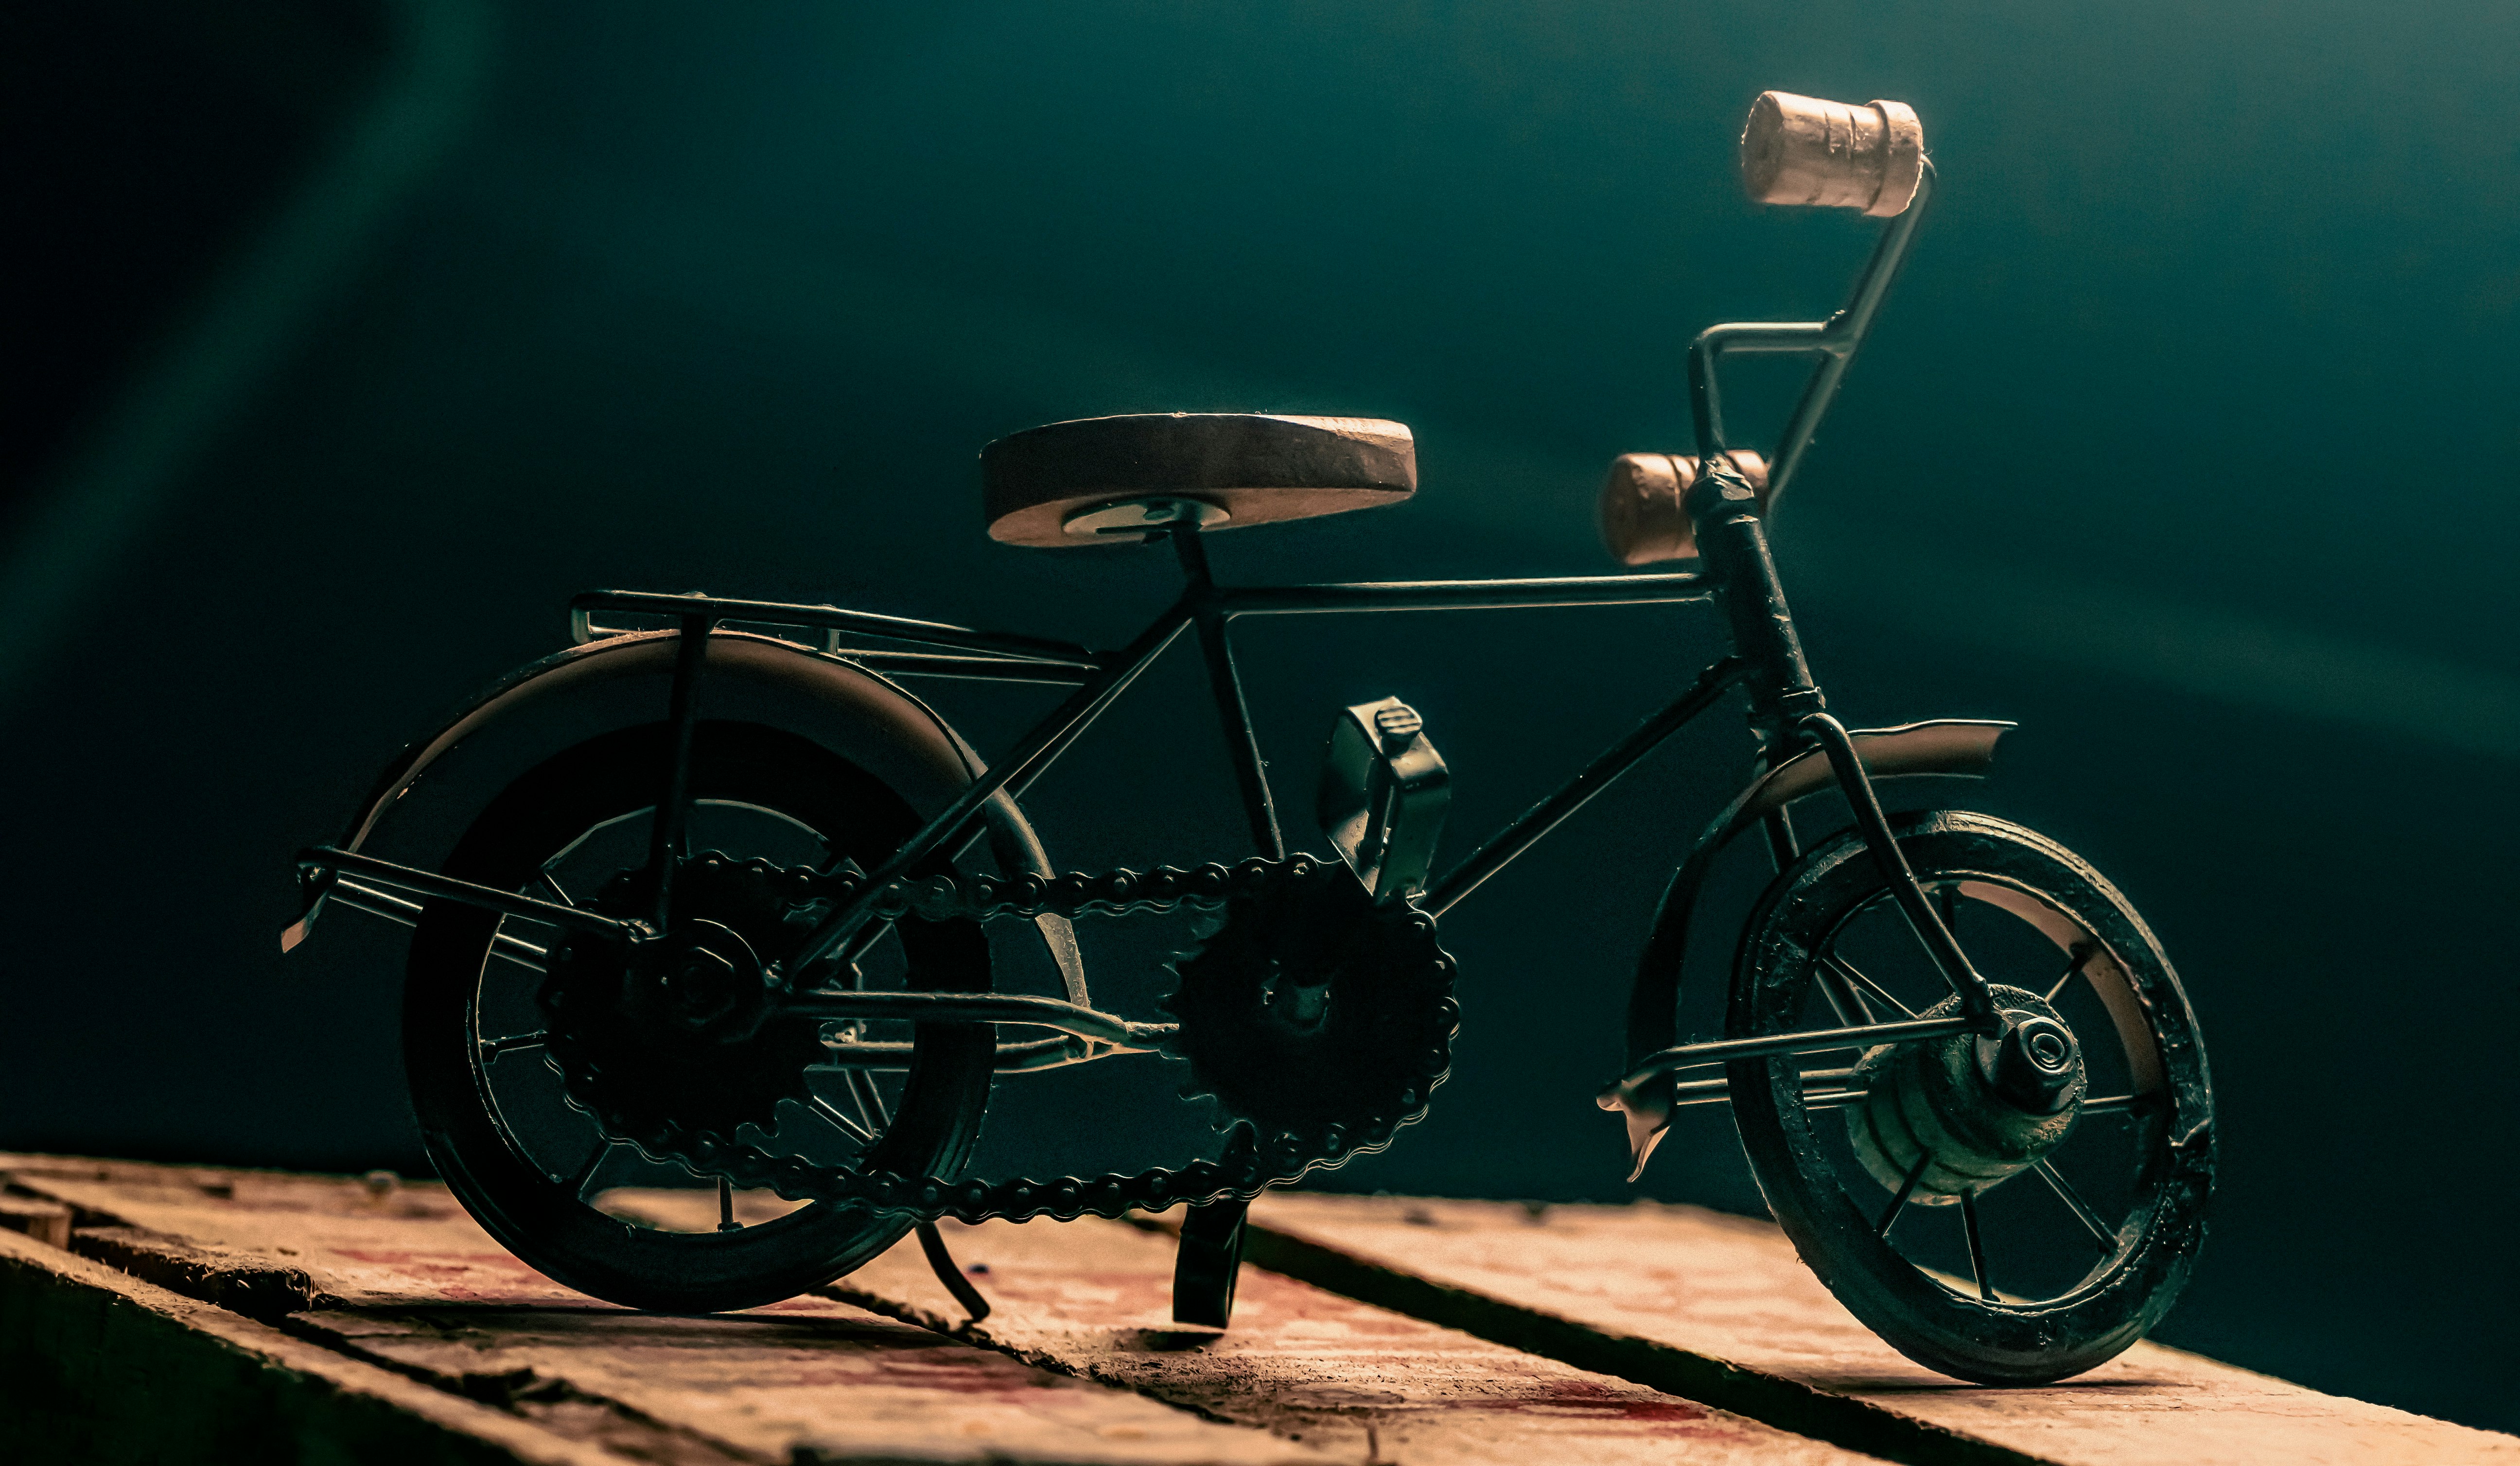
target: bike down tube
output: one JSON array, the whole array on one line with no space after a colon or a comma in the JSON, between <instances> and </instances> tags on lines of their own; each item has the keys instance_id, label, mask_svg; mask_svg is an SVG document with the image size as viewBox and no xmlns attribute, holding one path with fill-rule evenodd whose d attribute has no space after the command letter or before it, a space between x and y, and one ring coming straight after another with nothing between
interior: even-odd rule
<instances>
[{"instance_id":1,"label":"bike down tube","mask_svg":"<svg viewBox=\"0 0 2520 1466\"><path fill-rule=\"evenodd\" d=\"M1798 468L1853 357L1866 337L1887 290L1910 250L1937 179L1929 159L1923 163L1917 192L1908 208L1885 227L1845 306L1823 323L1733 323L1707 328L1690 345L1688 363L1693 423L1701 460L1732 447L1725 435L1717 368L1726 353L1783 354L1808 353L1823 356L1799 398L1769 465L1768 501L1772 514Z\"/></svg>"},{"instance_id":2,"label":"bike down tube","mask_svg":"<svg viewBox=\"0 0 2520 1466\"><path fill-rule=\"evenodd\" d=\"M1103 662L1101 671L1029 732L1013 752L984 773L868 877L859 894L827 916L777 970L790 974L804 970L835 950L869 920L875 896L958 838L985 802L1003 790L1018 793L1105 710L1194 618L1195 600L1188 595L1152 622L1133 643Z\"/></svg>"},{"instance_id":3,"label":"bike down tube","mask_svg":"<svg viewBox=\"0 0 2520 1466\"><path fill-rule=\"evenodd\" d=\"M1746 673L1746 664L1739 657L1727 657L1702 670L1693 687L1605 751L1573 777L1440 878L1421 901L1421 909L1438 917L1532 846L1706 709Z\"/></svg>"}]
</instances>

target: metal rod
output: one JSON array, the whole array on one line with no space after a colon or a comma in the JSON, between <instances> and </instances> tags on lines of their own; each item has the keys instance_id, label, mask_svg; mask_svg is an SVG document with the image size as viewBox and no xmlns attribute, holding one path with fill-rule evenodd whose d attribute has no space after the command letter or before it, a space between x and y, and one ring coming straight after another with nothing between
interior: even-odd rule
<instances>
[{"instance_id":1,"label":"metal rod","mask_svg":"<svg viewBox=\"0 0 2520 1466\"><path fill-rule=\"evenodd\" d=\"M906 642L1069 665L1089 669L1100 668L1103 659L1084 646L1053 640L980 630L835 607L682 595L601 590L579 594L569 601L574 613L610 610L685 618L698 616L712 620L813 627L853 632Z\"/></svg>"},{"instance_id":2,"label":"metal rod","mask_svg":"<svg viewBox=\"0 0 2520 1466\"><path fill-rule=\"evenodd\" d=\"M1801 719L1798 727L1815 737L1825 750L1841 789L1855 815L1871 855L1905 918L1960 1000L1961 1010L1973 1027L1991 1033L2001 1022L1985 979L1976 972L1923 891L1891 831L1867 773L1843 725L1826 712L1814 712Z\"/></svg>"},{"instance_id":3,"label":"metal rod","mask_svg":"<svg viewBox=\"0 0 2520 1466\"><path fill-rule=\"evenodd\" d=\"M1963 1190L1958 1197L1972 1274L1982 1300L1991 1303L1999 1301L1992 1286L1986 1262L1974 1190Z\"/></svg>"},{"instance_id":4,"label":"metal rod","mask_svg":"<svg viewBox=\"0 0 2520 1466\"><path fill-rule=\"evenodd\" d=\"M1908 1020L1916 1017L1914 1012L1885 989L1832 952L1822 959L1824 965L1831 967L1858 990L1860 995L1868 995Z\"/></svg>"},{"instance_id":5,"label":"metal rod","mask_svg":"<svg viewBox=\"0 0 2520 1466\"><path fill-rule=\"evenodd\" d=\"M1111 1057L1151 1052L1152 1048L1085 1040L1063 1033L1058 1037L998 1044L994 1060L995 1071L1002 1074L1029 1072L1075 1065ZM907 1070L919 1046L913 1042L870 1041L832 1045L826 1041L832 1054L827 1063L834 1070Z\"/></svg>"},{"instance_id":6,"label":"metal rod","mask_svg":"<svg viewBox=\"0 0 2520 1466\"><path fill-rule=\"evenodd\" d=\"M1658 1075L1692 1064L1821 1051L1843 1047L1868 1047L1885 1044L1912 1042L1971 1031L1973 1024L1964 1014L1936 1018L1808 1031L1746 1039L1709 1042L1664 1049L1643 1058L1621 1081L1603 1093L1604 1102L1612 1101Z\"/></svg>"},{"instance_id":7,"label":"metal rod","mask_svg":"<svg viewBox=\"0 0 2520 1466\"><path fill-rule=\"evenodd\" d=\"M1827 352L1828 322L1797 323L1727 323L1706 328L1692 341L1688 354L1687 373L1690 395L1693 427L1701 463L1711 454L1727 452L1731 446L1725 428L1721 404L1720 364L1726 354L1786 354Z\"/></svg>"},{"instance_id":8,"label":"metal rod","mask_svg":"<svg viewBox=\"0 0 2520 1466\"><path fill-rule=\"evenodd\" d=\"M1541 839L1704 710L1742 675L1746 665L1738 658L1727 657L1702 670L1690 689L1610 747L1567 782L1491 839L1436 882L1419 904L1422 910L1439 916Z\"/></svg>"},{"instance_id":9,"label":"metal rod","mask_svg":"<svg viewBox=\"0 0 2520 1466\"><path fill-rule=\"evenodd\" d=\"M2123 1094L2095 1099L2086 1099L2075 1106L2079 1113L2102 1113L2134 1109L2142 1097L2135 1094Z\"/></svg>"},{"instance_id":10,"label":"metal rod","mask_svg":"<svg viewBox=\"0 0 2520 1466\"><path fill-rule=\"evenodd\" d=\"M849 1138L862 1146L873 1144L877 1136L871 1126L851 1119L823 1097L809 1092L806 1097L808 1110L828 1122ZM856 1102L854 1091L851 1098Z\"/></svg>"},{"instance_id":11,"label":"metal rod","mask_svg":"<svg viewBox=\"0 0 2520 1466\"><path fill-rule=\"evenodd\" d=\"M1846 983L1823 961L1816 969L1816 986L1839 1027L1850 1026L1860 1021L1868 1024L1872 1021L1869 1011L1864 1006L1861 995ZM1852 1016L1849 1006L1851 1002L1853 1006Z\"/></svg>"},{"instance_id":12,"label":"metal rod","mask_svg":"<svg viewBox=\"0 0 2520 1466\"><path fill-rule=\"evenodd\" d=\"M1197 632L1231 763L1245 811L1254 848L1263 857L1277 859L1285 853L1263 760L1230 644L1229 617L1219 610L1204 607L1196 616ZM1203 597L1214 585L1196 522L1176 523L1169 534L1191 593Z\"/></svg>"},{"instance_id":13,"label":"metal rod","mask_svg":"<svg viewBox=\"0 0 2520 1466\"><path fill-rule=\"evenodd\" d=\"M2043 1001L2052 1004L2074 977L2080 973L2094 950L2078 942L2070 955L2068 964L2052 986L2043 996Z\"/></svg>"},{"instance_id":14,"label":"metal rod","mask_svg":"<svg viewBox=\"0 0 2520 1466\"><path fill-rule=\"evenodd\" d=\"M921 1222L916 1229L922 1253L936 1277L967 1314L966 1326L978 1323L991 1315L991 1306L970 1281L953 1258L934 1222Z\"/></svg>"},{"instance_id":15,"label":"metal rod","mask_svg":"<svg viewBox=\"0 0 2520 1466\"><path fill-rule=\"evenodd\" d=\"M862 1071L855 1071L844 1076L854 1104L858 1106L871 1128L889 1131L891 1118L872 1076Z\"/></svg>"},{"instance_id":16,"label":"metal rod","mask_svg":"<svg viewBox=\"0 0 2520 1466\"><path fill-rule=\"evenodd\" d=\"M415 927L425 909L421 904L337 877L331 890L332 899L346 908L407 927ZM538 972L547 968L548 949L499 931L492 936L492 955Z\"/></svg>"},{"instance_id":17,"label":"metal rod","mask_svg":"<svg viewBox=\"0 0 2520 1466\"><path fill-rule=\"evenodd\" d=\"M722 1176L716 1181L720 1217L717 1229L721 1232L742 1230L741 1224L735 1220L732 1185L728 1178Z\"/></svg>"},{"instance_id":18,"label":"metal rod","mask_svg":"<svg viewBox=\"0 0 2520 1466\"><path fill-rule=\"evenodd\" d=\"M946 655L884 651L871 648L832 647L820 654L860 664L887 675L1058 686L1083 686L1093 669L1062 663L997 657Z\"/></svg>"},{"instance_id":19,"label":"metal rod","mask_svg":"<svg viewBox=\"0 0 2520 1466\"><path fill-rule=\"evenodd\" d=\"M703 671L712 621L707 616L687 615L682 619L669 699L667 763L660 796L652 820L648 867L654 877L651 922L659 933L668 929L674 877L685 849L689 820L692 748L697 722L698 686Z\"/></svg>"},{"instance_id":20,"label":"metal rod","mask_svg":"<svg viewBox=\"0 0 2520 1466\"><path fill-rule=\"evenodd\" d=\"M1805 1088L1800 1096L1806 1108L1824 1109L1859 1102L1868 1096L1869 1091L1863 1088L1842 1088L1858 1072L1850 1067L1838 1069L1806 1071L1798 1078L1802 1086L1839 1084L1839 1088ZM1729 1080L1720 1077L1711 1080L1684 1082L1671 1087L1669 1104L1673 1108L1730 1102Z\"/></svg>"},{"instance_id":21,"label":"metal rod","mask_svg":"<svg viewBox=\"0 0 2520 1466\"><path fill-rule=\"evenodd\" d=\"M989 769L870 875L859 896L827 915L779 968L788 974L805 971L855 934L871 915L874 896L892 882L906 876L930 856L956 842L983 804L1010 785L1016 791L1047 767L1152 662L1192 619L1192 611L1187 598L1160 616L1095 677L1029 732L1011 756Z\"/></svg>"},{"instance_id":22,"label":"metal rod","mask_svg":"<svg viewBox=\"0 0 2520 1466\"><path fill-rule=\"evenodd\" d=\"M547 1041L547 1031L536 1031L528 1034L509 1036L497 1039L476 1041L481 1061L487 1063L508 1052L542 1046Z\"/></svg>"},{"instance_id":23,"label":"metal rod","mask_svg":"<svg viewBox=\"0 0 2520 1466\"><path fill-rule=\"evenodd\" d=\"M1855 354L1867 336L1880 305L1909 252L1934 190L1937 176L1927 160L1911 205L1883 230L1846 306L1827 322L1833 349L1817 367L1786 424L1770 465L1767 513L1772 517L1796 473Z\"/></svg>"},{"instance_id":24,"label":"metal rod","mask_svg":"<svg viewBox=\"0 0 2520 1466\"><path fill-rule=\"evenodd\" d=\"M618 920L575 908L561 906L327 846L301 850L297 863L300 868L322 871L351 871L429 897L444 899L625 941L639 941L650 933L639 923Z\"/></svg>"},{"instance_id":25,"label":"metal rod","mask_svg":"<svg viewBox=\"0 0 2520 1466\"><path fill-rule=\"evenodd\" d=\"M1933 1159L1931 1151L1923 1151L1908 1174L1876 1224L1876 1234L1886 1240L1888 1234Z\"/></svg>"},{"instance_id":26,"label":"metal rod","mask_svg":"<svg viewBox=\"0 0 2520 1466\"><path fill-rule=\"evenodd\" d=\"M564 1182L572 1196L582 1201L586 1189L613 1150L617 1142L608 1136L600 1136L594 1151L582 1165L573 1177Z\"/></svg>"},{"instance_id":27,"label":"metal rod","mask_svg":"<svg viewBox=\"0 0 2520 1466\"><path fill-rule=\"evenodd\" d=\"M1151 1046L1177 1031L1178 1025L1138 1023L1061 1000L1031 995L977 993L883 993L813 989L783 1000L782 1011L798 1016L826 1019L902 1020L920 1022L989 1022L1048 1027L1089 1039L1137 1046Z\"/></svg>"},{"instance_id":28,"label":"metal rod","mask_svg":"<svg viewBox=\"0 0 2520 1466\"><path fill-rule=\"evenodd\" d=\"M1212 602L1228 616L1377 611L1525 608L1681 603L1710 599L1714 587L1703 575L1691 573L1622 576L1333 584L1288 587L1219 588Z\"/></svg>"},{"instance_id":29,"label":"metal rod","mask_svg":"<svg viewBox=\"0 0 2520 1466\"><path fill-rule=\"evenodd\" d=\"M2095 1213L2056 1170L2049 1160L2043 1158L2032 1167L2092 1233L2100 1253L2106 1255L2114 1251L2117 1239Z\"/></svg>"}]
</instances>

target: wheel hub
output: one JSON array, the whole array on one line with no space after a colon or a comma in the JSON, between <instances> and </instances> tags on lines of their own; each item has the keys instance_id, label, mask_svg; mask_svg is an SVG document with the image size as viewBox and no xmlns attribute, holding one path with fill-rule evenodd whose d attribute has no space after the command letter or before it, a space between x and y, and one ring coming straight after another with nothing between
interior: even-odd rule
<instances>
[{"instance_id":1,"label":"wheel hub","mask_svg":"<svg viewBox=\"0 0 2520 1466\"><path fill-rule=\"evenodd\" d=\"M553 948L539 1000L550 1023L549 1051L574 1103L594 1113L615 1113L724 1136L745 1123L774 1130L781 1098L807 1099L804 1070L826 1058L818 1020L780 1016L758 953L779 951L814 913L794 898L795 875L762 862L738 863L712 852L687 859L676 870L674 923L666 935L631 951L602 938L574 937ZM653 886L642 870L608 880L591 905L607 914L633 916L648 911Z\"/></svg>"},{"instance_id":2,"label":"wheel hub","mask_svg":"<svg viewBox=\"0 0 2520 1466\"><path fill-rule=\"evenodd\" d=\"M1872 1048L1857 1064L1856 1081L1868 1091L1866 1100L1847 1109L1850 1141L1860 1162L1875 1180L1893 1191L1909 1189L1912 1202L1949 1205L1965 1193L1982 1192L2036 1163L2070 1133L2089 1084L2080 1044L2053 1008L2036 994L2004 985L1991 987L2003 1027L1994 1035L1961 1034L1939 1040ZM1956 996L1917 1015L1922 1018L1947 1016L1958 1009Z\"/></svg>"}]
</instances>

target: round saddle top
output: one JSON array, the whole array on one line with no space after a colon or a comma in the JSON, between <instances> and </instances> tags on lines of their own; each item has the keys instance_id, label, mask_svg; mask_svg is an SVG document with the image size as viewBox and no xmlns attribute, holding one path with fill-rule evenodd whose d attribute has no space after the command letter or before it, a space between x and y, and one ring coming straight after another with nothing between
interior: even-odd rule
<instances>
[{"instance_id":1,"label":"round saddle top","mask_svg":"<svg viewBox=\"0 0 2520 1466\"><path fill-rule=\"evenodd\" d=\"M1414 493L1417 481L1413 435L1405 424L1381 420L1239 414L1174 414L1077 419L1027 429L987 444L981 454L984 507L992 539L1044 549L1106 542L1127 530L1132 514L1102 512L1114 507L1154 500L1137 530L1193 518L1203 528L1228 528L1315 516L1402 502Z\"/></svg>"}]
</instances>

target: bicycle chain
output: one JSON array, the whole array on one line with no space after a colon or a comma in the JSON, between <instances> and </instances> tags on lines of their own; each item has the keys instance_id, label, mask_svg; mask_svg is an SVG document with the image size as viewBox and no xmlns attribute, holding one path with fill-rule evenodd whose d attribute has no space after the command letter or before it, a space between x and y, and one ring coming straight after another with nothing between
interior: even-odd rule
<instances>
[{"instance_id":1,"label":"bicycle chain","mask_svg":"<svg viewBox=\"0 0 2520 1466\"><path fill-rule=\"evenodd\" d=\"M1372 919L1397 924L1403 943L1423 950L1426 976L1438 991L1417 1069L1392 1111L1359 1115L1306 1134L1283 1131L1261 1142L1252 1124L1238 1118L1219 1158L1137 1173L999 1181L958 1180L823 1166L668 1120L642 1126L601 1101L601 1083L571 1084L608 1133L635 1144L653 1159L674 1161L745 1189L768 1189L790 1201L862 1206L880 1213L961 1221L1105 1218L1231 1198L1243 1199L1388 1144L1398 1129L1422 1117L1433 1088L1446 1077L1459 1009L1450 995L1455 963L1434 941L1434 917L1401 904L1376 909ZM1217 909L1281 882L1336 877L1342 867L1302 855L1237 865L1042 877L938 876L893 882L876 895L870 908L879 919L980 920L1045 915L1128 914ZM864 889L862 874L771 868L764 872L792 896L847 901Z\"/></svg>"}]
</instances>

